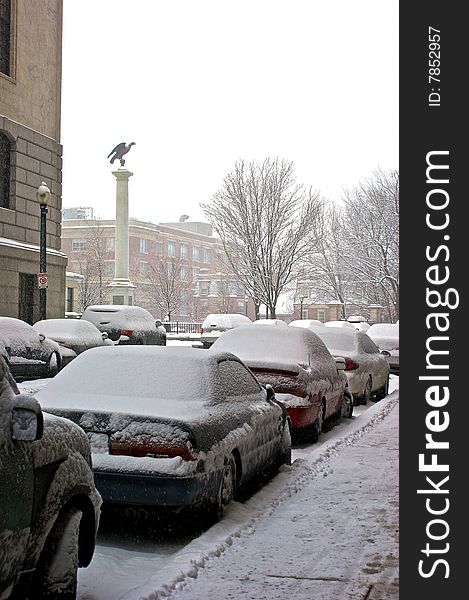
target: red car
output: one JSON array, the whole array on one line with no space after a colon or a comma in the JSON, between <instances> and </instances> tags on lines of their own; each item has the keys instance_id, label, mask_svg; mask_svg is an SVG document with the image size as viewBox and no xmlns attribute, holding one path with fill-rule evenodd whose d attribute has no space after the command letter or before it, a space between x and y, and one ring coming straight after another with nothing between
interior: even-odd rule
<instances>
[{"instance_id":1,"label":"red car","mask_svg":"<svg viewBox=\"0 0 469 600\"><path fill-rule=\"evenodd\" d=\"M348 392L343 360L335 360L319 337L310 330L302 328L260 327L253 325L246 325L228 331L216 340L209 351L228 351L238 356L251 370L262 384L271 384L277 399L285 402L292 424L293 432L301 437L316 441L323 429L324 423L345 416L351 417L353 410L353 396Z\"/></svg>"}]
</instances>

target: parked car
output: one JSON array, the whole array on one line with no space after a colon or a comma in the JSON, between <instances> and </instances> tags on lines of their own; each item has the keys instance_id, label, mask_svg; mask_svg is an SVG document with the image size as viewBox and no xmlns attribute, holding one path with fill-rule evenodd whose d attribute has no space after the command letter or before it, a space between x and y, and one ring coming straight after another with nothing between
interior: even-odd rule
<instances>
[{"instance_id":1,"label":"parked car","mask_svg":"<svg viewBox=\"0 0 469 600\"><path fill-rule=\"evenodd\" d=\"M77 567L87 567L93 556L100 511L101 499L94 485L91 467L91 448L86 435L78 426L65 419L43 413L39 404L33 397L20 393L5 361L0 356L0 496L1 500L0 521L0 597L33 600L37 598L76 598Z\"/></svg>"},{"instance_id":2,"label":"parked car","mask_svg":"<svg viewBox=\"0 0 469 600\"><path fill-rule=\"evenodd\" d=\"M353 400L347 390L347 379L343 371L344 366L343 361L336 362L319 337L309 329L294 327L258 327L254 325L246 325L226 332L212 346L210 351L222 351L231 352L239 357L251 370L262 384L271 384L277 398L285 402L293 426L293 430L298 436L316 441L322 431L326 421L331 421L342 416L352 416Z\"/></svg>"},{"instance_id":3,"label":"parked car","mask_svg":"<svg viewBox=\"0 0 469 600\"><path fill-rule=\"evenodd\" d=\"M290 425L286 409L276 399L272 390L263 388L239 358L227 353L208 352L186 347L127 347L92 349L83 353L36 395L43 409L71 419L87 432L91 440L95 481L105 503L134 505L181 506L204 506L220 515L224 507L236 494L236 490L265 470L291 461Z\"/></svg>"},{"instance_id":4,"label":"parked car","mask_svg":"<svg viewBox=\"0 0 469 600\"><path fill-rule=\"evenodd\" d=\"M163 326L160 320L155 320L149 311L141 307L135 306L113 305L93 305L86 308L81 319L92 322L101 332L106 332L111 340L117 345L166 345L166 330Z\"/></svg>"},{"instance_id":5,"label":"parked car","mask_svg":"<svg viewBox=\"0 0 469 600\"><path fill-rule=\"evenodd\" d=\"M385 355L390 367L390 372L399 375L399 324L382 323L372 325L367 332L368 335L379 348L383 355Z\"/></svg>"},{"instance_id":6,"label":"parked car","mask_svg":"<svg viewBox=\"0 0 469 600\"><path fill-rule=\"evenodd\" d=\"M258 319L254 321L253 320L253 324L259 325L268 325L279 326L284 327L282 326L287 326L286 322L280 319Z\"/></svg>"},{"instance_id":7,"label":"parked car","mask_svg":"<svg viewBox=\"0 0 469 600\"><path fill-rule=\"evenodd\" d=\"M288 325L290 326L297 327L311 328L324 325L321 321L314 319L298 319L300 320L295 320L291 321Z\"/></svg>"},{"instance_id":8,"label":"parked car","mask_svg":"<svg viewBox=\"0 0 469 600\"><path fill-rule=\"evenodd\" d=\"M347 321L338 320L334 320L332 321L328 321L323 324L327 327L341 327L350 329L355 328L353 324Z\"/></svg>"},{"instance_id":9,"label":"parked car","mask_svg":"<svg viewBox=\"0 0 469 600\"><path fill-rule=\"evenodd\" d=\"M202 324L201 342L204 348L209 348L218 337L223 333L231 329L244 325L253 323L246 315L236 314L218 314L209 314L204 320Z\"/></svg>"},{"instance_id":10,"label":"parked car","mask_svg":"<svg viewBox=\"0 0 469 600\"><path fill-rule=\"evenodd\" d=\"M332 355L344 357L345 361L345 372L347 376L350 390L353 395L355 404L366 404L370 399L379 400L388 395L389 377L389 368L386 358L380 353L379 349L366 333L357 331L355 328L329 327L324 328L320 327L314 331L325 344Z\"/></svg>"},{"instance_id":11,"label":"parked car","mask_svg":"<svg viewBox=\"0 0 469 600\"><path fill-rule=\"evenodd\" d=\"M62 360L62 367L67 364L80 353L90 348L114 344L109 338L107 332L100 332L98 328L89 321L80 319L73 319L65 318L63 319L48 319L36 322L33 327L37 332L42 334L55 341L59 344Z\"/></svg>"},{"instance_id":12,"label":"parked car","mask_svg":"<svg viewBox=\"0 0 469 600\"><path fill-rule=\"evenodd\" d=\"M17 378L51 377L55 376L62 367L60 347L56 342L39 333L29 324L19 319L8 317L0 317L0 346L4 348L7 354L9 367L13 376Z\"/></svg>"}]
</instances>

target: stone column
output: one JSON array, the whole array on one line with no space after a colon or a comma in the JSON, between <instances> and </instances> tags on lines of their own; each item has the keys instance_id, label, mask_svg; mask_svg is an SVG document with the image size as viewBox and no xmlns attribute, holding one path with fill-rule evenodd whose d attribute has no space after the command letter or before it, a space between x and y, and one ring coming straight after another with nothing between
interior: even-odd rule
<instances>
[{"instance_id":1,"label":"stone column","mask_svg":"<svg viewBox=\"0 0 469 600\"><path fill-rule=\"evenodd\" d=\"M128 180L134 174L124 168L112 172L116 179L116 208L115 231L115 272L113 281L108 286L112 294L112 304L118 304L133 305L133 301L135 285L133 285L129 279L129 227L128 222L129 218L128 201Z\"/></svg>"}]
</instances>

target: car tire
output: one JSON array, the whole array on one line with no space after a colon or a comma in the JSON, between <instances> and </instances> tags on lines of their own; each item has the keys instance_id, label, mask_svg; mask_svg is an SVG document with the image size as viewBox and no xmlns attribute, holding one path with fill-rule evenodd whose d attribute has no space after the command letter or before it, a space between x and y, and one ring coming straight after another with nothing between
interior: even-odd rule
<instances>
[{"instance_id":1,"label":"car tire","mask_svg":"<svg viewBox=\"0 0 469 600\"><path fill-rule=\"evenodd\" d=\"M51 355L47 364L47 377L55 377L59 371L61 366L60 357L55 351Z\"/></svg>"},{"instance_id":2,"label":"car tire","mask_svg":"<svg viewBox=\"0 0 469 600\"><path fill-rule=\"evenodd\" d=\"M321 406L318 417L314 423L311 430L311 442L317 442L320 436L323 431L325 418L325 405L321 403Z\"/></svg>"},{"instance_id":3,"label":"car tire","mask_svg":"<svg viewBox=\"0 0 469 600\"><path fill-rule=\"evenodd\" d=\"M236 465L234 457L232 455L225 463L222 477L217 496L215 508L215 515L217 519L220 519L223 515L228 504L232 501L235 496L236 490Z\"/></svg>"},{"instance_id":4,"label":"car tire","mask_svg":"<svg viewBox=\"0 0 469 600\"><path fill-rule=\"evenodd\" d=\"M352 418L353 413L353 409L354 403L353 396L347 388L344 392L344 396L343 401L341 406L341 410L340 417L343 418Z\"/></svg>"},{"instance_id":5,"label":"car tire","mask_svg":"<svg viewBox=\"0 0 469 600\"><path fill-rule=\"evenodd\" d=\"M389 375L386 379L386 382L384 386L376 393L375 400L376 401L382 400L384 398L389 394Z\"/></svg>"},{"instance_id":6,"label":"car tire","mask_svg":"<svg viewBox=\"0 0 469 600\"><path fill-rule=\"evenodd\" d=\"M361 401L362 404L365 405L371 400L372 390L372 378L370 374L366 383L363 395Z\"/></svg>"},{"instance_id":7,"label":"car tire","mask_svg":"<svg viewBox=\"0 0 469 600\"><path fill-rule=\"evenodd\" d=\"M37 570L37 584L35 588L35 597L39 600L75 600L77 591L78 549L80 523L83 511L71 506L60 513L46 541Z\"/></svg>"}]
</instances>

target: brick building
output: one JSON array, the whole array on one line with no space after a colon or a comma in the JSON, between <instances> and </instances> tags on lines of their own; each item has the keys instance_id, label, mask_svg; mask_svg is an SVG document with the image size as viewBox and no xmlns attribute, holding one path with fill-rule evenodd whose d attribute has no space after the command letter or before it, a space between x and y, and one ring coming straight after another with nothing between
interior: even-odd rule
<instances>
[{"instance_id":1,"label":"brick building","mask_svg":"<svg viewBox=\"0 0 469 600\"><path fill-rule=\"evenodd\" d=\"M242 314L253 313L252 302L246 298L244 291L226 266L220 242L212 235L212 227L207 223L187 221L157 224L129 218L129 274L131 282L135 285L135 304L148 309L155 317L163 319L201 321L208 313L235 312ZM89 285L94 284L94 290L84 290L82 297L83 304L110 302L110 295L106 286L113 280L115 263L115 220L83 219L64 219L62 226L62 250L68 257L68 270L84 275ZM170 314L158 304L160 287L173 284L176 309ZM161 267L174 270L171 283L161 271Z\"/></svg>"}]
</instances>

